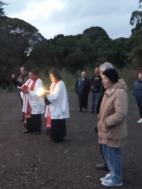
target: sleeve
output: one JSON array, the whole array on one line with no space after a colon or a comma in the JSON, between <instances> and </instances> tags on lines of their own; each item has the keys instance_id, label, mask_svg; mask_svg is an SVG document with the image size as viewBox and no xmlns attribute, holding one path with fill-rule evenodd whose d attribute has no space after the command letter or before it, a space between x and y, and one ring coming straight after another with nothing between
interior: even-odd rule
<instances>
[{"instance_id":1,"label":"sleeve","mask_svg":"<svg viewBox=\"0 0 142 189\"><path fill-rule=\"evenodd\" d=\"M62 91L63 87L63 83L61 82L59 82L56 86L53 93L48 95L47 96L48 99L50 103L52 103L56 101L60 95Z\"/></svg>"},{"instance_id":2,"label":"sleeve","mask_svg":"<svg viewBox=\"0 0 142 189\"><path fill-rule=\"evenodd\" d=\"M45 105L49 105L50 103L50 102L47 97L47 96L42 97L44 98L44 101Z\"/></svg>"},{"instance_id":3,"label":"sleeve","mask_svg":"<svg viewBox=\"0 0 142 189\"><path fill-rule=\"evenodd\" d=\"M110 127L115 126L121 122L122 122L125 117L126 117L128 109L128 97L126 91L122 90L121 90L117 93L116 98L114 104L114 111L115 109L114 113L107 117L105 123L106 123L106 127Z\"/></svg>"},{"instance_id":4,"label":"sleeve","mask_svg":"<svg viewBox=\"0 0 142 189\"><path fill-rule=\"evenodd\" d=\"M76 80L75 85L75 91L78 95L78 81L80 80Z\"/></svg>"},{"instance_id":5,"label":"sleeve","mask_svg":"<svg viewBox=\"0 0 142 189\"><path fill-rule=\"evenodd\" d=\"M36 94L39 88L43 88L43 84L41 79L39 79L39 81L38 79L36 83L33 91L29 91L29 94L32 96L38 96Z\"/></svg>"}]
</instances>

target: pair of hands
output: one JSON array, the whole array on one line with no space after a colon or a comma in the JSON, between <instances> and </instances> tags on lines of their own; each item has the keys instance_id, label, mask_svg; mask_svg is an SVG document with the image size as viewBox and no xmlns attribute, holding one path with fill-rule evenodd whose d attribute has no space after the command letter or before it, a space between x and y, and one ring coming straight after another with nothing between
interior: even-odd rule
<instances>
[{"instance_id":1,"label":"pair of hands","mask_svg":"<svg viewBox=\"0 0 142 189\"><path fill-rule=\"evenodd\" d=\"M51 91L41 88L36 92L37 96L44 97L49 94L51 93L49 92Z\"/></svg>"},{"instance_id":2,"label":"pair of hands","mask_svg":"<svg viewBox=\"0 0 142 189\"><path fill-rule=\"evenodd\" d=\"M24 94L28 94L29 92L29 88L25 85L19 88Z\"/></svg>"}]
</instances>

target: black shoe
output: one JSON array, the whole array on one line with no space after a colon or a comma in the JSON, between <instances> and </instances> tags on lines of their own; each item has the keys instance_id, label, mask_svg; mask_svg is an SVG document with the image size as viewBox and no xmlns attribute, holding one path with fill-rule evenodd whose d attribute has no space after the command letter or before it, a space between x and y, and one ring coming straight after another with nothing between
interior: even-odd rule
<instances>
[{"instance_id":1,"label":"black shoe","mask_svg":"<svg viewBox=\"0 0 142 189\"><path fill-rule=\"evenodd\" d=\"M25 133L23 134L27 134L32 132L28 130L23 132Z\"/></svg>"},{"instance_id":2,"label":"black shoe","mask_svg":"<svg viewBox=\"0 0 142 189\"><path fill-rule=\"evenodd\" d=\"M36 135L40 135L41 133L41 131L35 131L34 134Z\"/></svg>"},{"instance_id":3,"label":"black shoe","mask_svg":"<svg viewBox=\"0 0 142 189\"><path fill-rule=\"evenodd\" d=\"M50 136L51 130L51 129L46 128L45 135Z\"/></svg>"},{"instance_id":4,"label":"black shoe","mask_svg":"<svg viewBox=\"0 0 142 189\"><path fill-rule=\"evenodd\" d=\"M104 170L109 171L107 165L104 163L98 163L97 165L96 163L96 168L99 169L100 169Z\"/></svg>"},{"instance_id":5,"label":"black shoe","mask_svg":"<svg viewBox=\"0 0 142 189\"><path fill-rule=\"evenodd\" d=\"M96 112L92 110L92 111L89 112L92 114L94 114Z\"/></svg>"}]
</instances>

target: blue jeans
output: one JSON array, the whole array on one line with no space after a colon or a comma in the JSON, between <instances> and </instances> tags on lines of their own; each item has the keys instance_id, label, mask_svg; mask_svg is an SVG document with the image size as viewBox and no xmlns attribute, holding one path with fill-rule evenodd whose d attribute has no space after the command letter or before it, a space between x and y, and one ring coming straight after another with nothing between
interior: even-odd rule
<instances>
[{"instance_id":1,"label":"blue jeans","mask_svg":"<svg viewBox=\"0 0 142 189\"><path fill-rule=\"evenodd\" d=\"M120 148L118 148L110 147L104 144L102 144L102 149L105 160L110 171L111 175L112 181L116 183L121 182L122 182L122 164L121 153Z\"/></svg>"},{"instance_id":2,"label":"blue jeans","mask_svg":"<svg viewBox=\"0 0 142 189\"><path fill-rule=\"evenodd\" d=\"M96 108L99 100L100 98L100 92L93 93L92 91L92 100L91 104L92 102L92 107L91 111L94 112L96 112Z\"/></svg>"}]
</instances>

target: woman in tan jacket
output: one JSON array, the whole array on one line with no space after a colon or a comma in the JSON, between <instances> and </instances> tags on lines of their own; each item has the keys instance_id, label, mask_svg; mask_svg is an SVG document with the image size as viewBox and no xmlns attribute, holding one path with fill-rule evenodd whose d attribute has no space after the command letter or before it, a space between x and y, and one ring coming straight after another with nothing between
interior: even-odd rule
<instances>
[{"instance_id":1,"label":"woman in tan jacket","mask_svg":"<svg viewBox=\"0 0 142 189\"><path fill-rule=\"evenodd\" d=\"M100 179L102 184L102 185L110 187L113 186L121 186L123 185L122 174L121 150L120 150L124 140L127 134L127 129L126 120L128 103L127 88L126 84L123 79L119 79L119 75L115 69L107 69L107 70L103 72L102 79L103 85L106 90L103 98L102 101L99 114L99 118L97 126L98 128L98 132L99 142L102 146L102 149L105 160L110 171L111 172L104 177Z\"/></svg>"}]
</instances>

